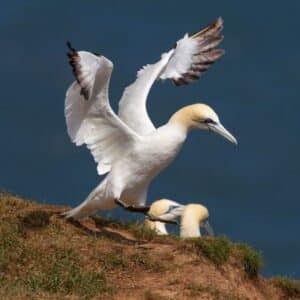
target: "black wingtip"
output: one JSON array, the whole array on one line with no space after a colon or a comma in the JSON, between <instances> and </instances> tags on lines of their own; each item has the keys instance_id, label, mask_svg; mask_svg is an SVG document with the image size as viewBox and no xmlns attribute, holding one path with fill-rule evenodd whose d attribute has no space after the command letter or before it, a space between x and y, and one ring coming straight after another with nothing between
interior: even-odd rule
<instances>
[{"instance_id":1,"label":"black wingtip","mask_svg":"<svg viewBox=\"0 0 300 300\"><path fill-rule=\"evenodd\" d=\"M69 51L76 52L76 49L72 47L72 45L70 41L67 41L66 43L67 47L71 50Z\"/></svg>"}]
</instances>

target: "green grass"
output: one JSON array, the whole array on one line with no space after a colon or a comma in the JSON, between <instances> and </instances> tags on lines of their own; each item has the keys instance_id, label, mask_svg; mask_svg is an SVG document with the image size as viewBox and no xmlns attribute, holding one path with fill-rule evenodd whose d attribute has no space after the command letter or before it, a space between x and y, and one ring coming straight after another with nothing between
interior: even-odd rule
<instances>
[{"instance_id":1,"label":"green grass","mask_svg":"<svg viewBox=\"0 0 300 300\"><path fill-rule=\"evenodd\" d=\"M254 278L257 277L260 270L263 265L263 261L261 253L256 251L250 246L246 244L236 243L238 244L234 244L237 254L241 259L246 273L250 278Z\"/></svg>"},{"instance_id":2,"label":"green grass","mask_svg":"<svg viewBox=\"0 0 300 300\"><path fill-rule=\"evenodd\" d=\"M285 277L277 276L279 277L274 277L270 279L273 285L281 289L288 299L300 299L300 281L288 278L289 277Z\"/></svg>"},{"instance_id":3,"label":"green grass","mask_svg":"<svg viewBox=\"0 0 300 300\"><path fill-rule=\"evenodd\" d=\"M50 214L43 210L39 209L38 205L28 201L23 201L16 197L11 195L2 193L0 196L0 214L1 218L0 229L0 277L1 295L10 294L11 298L21 299L20 295L28 294L32 295L44 293L51 295L57 295L58 299L62 295L72 294L80 296L80 299L89 299L100 293L111 293L112 290L107 285L105 273L101 270L86 268L84 261L84 257L73 250L66 247L60 241L58 236L49 243L50 231L48 229L50 222ZM48 228L44 231L40 233L35 230L39 228Z\"/></svg>"},{"instance_id":4,"label":"green grass","mask_svg":"<svg viewBox=\"0 0 300 300\"><path fill-rule=\"evenodd\" d=\"M220 266L228 262L231 256L239 259L243 266L245 272L250 278L254 278L258 276L260 270L263 265L263 261L261 253L255 250L247 244L237 243L233 243L229 241L226 237L221 237L211 238L201 237L203 238L191 239L187 241L192 244L198 254L198 255L202 255L211 261L217 266Z\"/></svg>"},{"instance_id":5,"label":"green grass","mask_svg":"<svg viewBox=\"0 0 300 300\"><path fill-rule=\"evenodd\" d=\"M198 255L203 255L217 266L219 266L226 263L228 260L230 256L232 249L232 245L229 240L225 237L218 237L214 238L202 238L192 239L188 241L193 244L197 251Z\"/></svg>"},{"instance_id":6,"label":"green grass","mask_svg":"<svg viewBox=\"0 0 300 300\"><path fill-rule=\"evenodd\" d=\"M27 288L33 292L42 291L65 294L73 293L77 294L86 299L92 298L99 293L104 292L109 292L110 290L107 285L104 271L87 271L82 269L82 259L73 249L55 249L44 258L41 253L36 259L38 261L32 266L28 276L22 282Z\"/></svg>"}]
</instances>

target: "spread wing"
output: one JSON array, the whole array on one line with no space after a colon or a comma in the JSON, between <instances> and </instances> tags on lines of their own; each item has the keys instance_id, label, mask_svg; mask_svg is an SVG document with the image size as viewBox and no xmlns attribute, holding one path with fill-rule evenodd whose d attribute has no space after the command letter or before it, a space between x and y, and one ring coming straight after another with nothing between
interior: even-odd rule
<instances>
[{"instance_id":1,"label":"spread wing","mask_svg":"<svg viewBox=\"0 0 300 300\"><path fill-rule=\"evenodd\" d=\"M89 52L83 51L78 52L68 44L70 51L69 55L71 65L76 79L67 90L65 102L65 115L68 133L71 139L77 146L86 144L98 165L97 170L99 174L106 174L110 169L111 165L123 155L125 150L131 147L140 137L117 117L111 108L109 102L108 93L109 83L113 67L112 62L103 56L98 56Z\"/></svg>"},{"instance_id":2,"label":"spread wing","mask_svg":"<svg viewBox=\"0 0 300 300\"><path fill-rule=\"evenodd\" d=\"M173 81L176 85L188 84L196 80L219 58L224 54L224 50L216 48L223 39L223 37L220 33L223 27L223 19L219 17L216 21L199 32L192 35L186 35L176 43L173 49L162 55L160 60L154 64L145 66L138 72L136 81L126 88L119 103L119 117L131 128L141 135L145 135L154 130L155 128L148 115L146 105L147 97L152 86L156 79L164 80L169 79Z\"/></svg>"}]
</instances>

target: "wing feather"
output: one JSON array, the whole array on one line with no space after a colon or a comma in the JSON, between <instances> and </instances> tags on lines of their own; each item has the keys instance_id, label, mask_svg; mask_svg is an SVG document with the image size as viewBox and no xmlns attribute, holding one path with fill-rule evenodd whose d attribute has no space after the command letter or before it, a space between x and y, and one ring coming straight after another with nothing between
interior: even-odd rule
<instances>
[{"instance_id":1,"label":"wing feather","mask_svg":"<svg viewBox=\"0 0 300 300\"><path fill-rule=\"evenodd\" d=\"M98 174L106 174L110 169L112 164L120 158L139 138L135 132L130 129L127 125L116 116L110 106L108 96L108 88L113 66L112 62L103 56L97 56L89 52L81 51L78 52L70 46L71 53L69 53L70 61L76 80L69 88L66 94L65 105L65 116L69 135L71 139L77 146L86 144L98 164L97 168Z\"/></svg>"},{"instance_id":2,"label":"wing feather","mask_svg":"<svg viewBox=\"0 0 300 300\"><path fill-rule=\"evenodd\" d=\"M159 79L164 80L169 79L173 81L175 85L181 85L188 84L198 79L202 74L206 72L213 63L224 54L224 50L216 48L223 39L220 33L223 27L223 19L219 17L216 21L199 32L192 35L186 35L176 43L175 47L166 53L162 54L161 59L157 62L153 64L145 66L137 72L137 79L125 89L119 104L119 117L132 129L141 135L146 135L155 129L155 128L147 112L146 102L150 90L155 80Z\"/></svg>"},{"instance_id":3,"label":"wing feather","mask_svg":"<svg viewBox=\"0 0 300 300\"><path fill-rule=\"evenodd\" d=\"M174 55L170 59L166 67L160 76L161 80L171 79L175 85L179 85L188 84L198 79L201 75L207 71L212 64L224 54L224 50L215 48L222 42L224 37L220 34L223 28L223 19L220 17L214 22L199 32L189 36L187 34L180 40L176 44Z\"/></svg>"}]
</instances>

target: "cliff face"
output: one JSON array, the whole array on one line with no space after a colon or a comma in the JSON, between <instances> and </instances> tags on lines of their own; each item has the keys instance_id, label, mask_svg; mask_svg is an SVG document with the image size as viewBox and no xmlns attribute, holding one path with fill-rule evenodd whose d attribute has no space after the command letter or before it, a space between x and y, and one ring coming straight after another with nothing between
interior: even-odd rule
<instances>
[{"instance_id":1,"label":"cliff face","mask_svg":"<svg viewBox=\"0 0 300 300\"><path fill-rule=\"evenodd\" d=\"M282 279L273 280L262 278L258 273L261 263L260 255L246 245L234 244L223 237L211 239L205 238L182 241L174 237L157 237L153 232L145 230L140 224L123 224L103 219L99 217L79 222L68 222L59 216L59 212L63 211L67 208L37 204L8 194L1 194L0 199L0 299L151 299L155 300L164 299L294 299L300 299L299 282L287 280L284 284Z\"/></svg>"}]
</instances>

